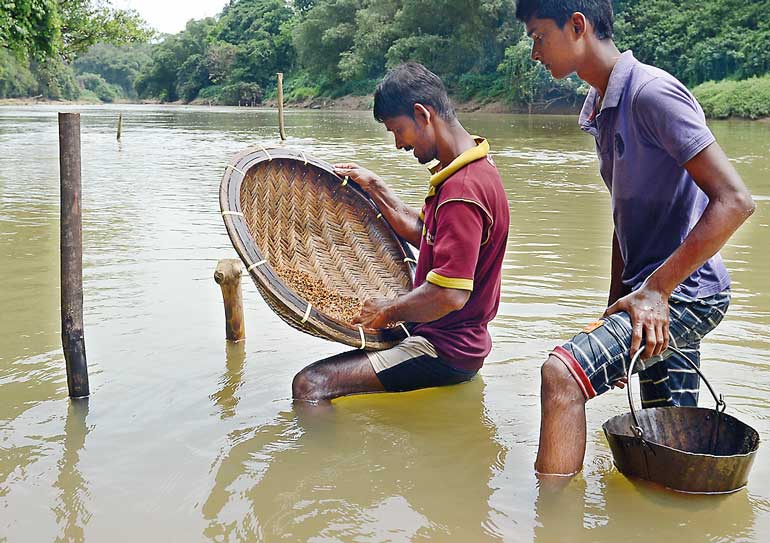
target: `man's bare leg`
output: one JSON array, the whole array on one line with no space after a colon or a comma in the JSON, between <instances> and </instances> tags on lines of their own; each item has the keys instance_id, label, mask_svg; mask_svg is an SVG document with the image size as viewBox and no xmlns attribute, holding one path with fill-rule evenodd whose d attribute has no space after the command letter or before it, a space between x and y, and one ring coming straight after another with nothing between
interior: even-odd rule
<instances>
[{"instance_id":1,"label":"man's bare leg","mask_svg":"<svg viewBox=\"0 0 770 543\"><path fill-rule=\"evenodd\" d=\"M541 422L539 446L535 468L540 475L573 475L581 470L585 453L586 435L585 399L579 386L562 361L551 355L541 368Z\"/></svg>"},{"instance_id":2,"label":"man's bare leg","mask_svg":"<svg viewBox=\"0 0 770 543\"><path fill-rule=\"evenodd\" d=\"M350 351L312 363L302 370L295 376L292 385L292 393L295 400L327 403L334 398L354 394L373 392L383 392L384 388L365 353L361 351Z\"/></svg>"}]
</instances>

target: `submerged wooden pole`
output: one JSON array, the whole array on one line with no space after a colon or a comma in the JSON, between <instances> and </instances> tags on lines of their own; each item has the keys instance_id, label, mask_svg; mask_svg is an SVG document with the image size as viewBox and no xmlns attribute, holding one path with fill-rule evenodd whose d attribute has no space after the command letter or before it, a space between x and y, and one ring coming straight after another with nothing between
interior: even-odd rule
<instances>
[{"instance_id":1,"label":"submerged wooden pole","mask_svg":"<svg viewBox=\"0 0 770 543\"><path fill-rule=\"evenodd\" d=\"M277 87L278 117L279 123L279 132L281 140L285 141L286 139L284 127L283 96L283 73L277 73L278 80Z\"/></svg>"},{"instance_id":2,"label":"submerged wooden pole","mask_svg":"<svg viewBox=\"0 0 770 543\"><path fill-rule=\"evenodd\" d=\"M84 337L83 316L82 255L81 174L80 113L59 113L60 180L61 184L60 254L61 262L61 301L62 343L66 364L69 397L82 397L90 395Z\"/></svg>"},{"instance_id":3,"label":"submerged wooden pole","mask_svg":"<svg viewBox=\"0 0 770 543\"><path fill-rule=\"evenodd\" d=\"M121 140L122 132L122 124L123 120L122 113L119 113L118 123L117 130L117 140L119 141Z\"/></svg>"},{"instance_id":4,"label":"submerged wooden pole","mask_svg":"<svg viewBox=\"0 0 770 543\"><path fill-rule=\"evenodd\" d=\"M240 280L242 269L241 261L237 259L223 259L218 262L214 276L216 283L220 285L223 297L225 312L226 339L232 341L241 341L245 339L244 317L242 292Z\"/></svg>"}]
</instances>

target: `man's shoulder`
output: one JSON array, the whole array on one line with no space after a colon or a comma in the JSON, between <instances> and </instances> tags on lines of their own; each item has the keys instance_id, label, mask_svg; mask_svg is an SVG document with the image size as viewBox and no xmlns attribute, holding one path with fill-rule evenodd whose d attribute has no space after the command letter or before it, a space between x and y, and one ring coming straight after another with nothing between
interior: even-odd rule
<instances>
[{"instance_id":1,"label":"man's shoulder","mask_svg":"<svg viewBox=\"0 0 770 543\"><path fill-rule=\"evenodd\" d=\"M647 103L663 98L672 92L691 96L690 92L685 85L674 76L668 72L660 68L637 61L633 67L631 80L629 90L632 100L632 106L637 106L641 102Z\"/></svg>"},{"instance_id":2,"label":"man's shoulder","mask_svg":"<svg viewBox=\"0 0 770 543\"><path fill-rule=\"evenodd\" d=\"M445 201L451 199L467 199L481 202L489 200L497 193L503 192L501 176L491 155L486 156L468 164L453 174L444 184L440 193L440 200Z\"/></svg>"},{"instance_id":3,"label":"man's shoulder","mask_svg":"<svg viewBox=\"0 0 770 543\"><path fill-rule=\"evenodd\" d=\"M483 186L488 184L489 180L500 180L501 178L498 170L493 158L488 153L487 155L465 165L451 176L447 181L447 185L451 184L456 187L465 186Z\"/></svg>"}]
</instances>

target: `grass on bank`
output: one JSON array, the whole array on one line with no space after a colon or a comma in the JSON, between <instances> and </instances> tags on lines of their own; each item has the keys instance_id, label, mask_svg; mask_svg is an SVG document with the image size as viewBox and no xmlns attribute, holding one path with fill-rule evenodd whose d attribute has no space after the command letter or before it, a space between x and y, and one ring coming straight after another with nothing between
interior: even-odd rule
<instances>
[{"instance_id":1,"label":"grass on bank","mask_svg":"<svg viewBox=\"0 0 770 543\"><path fill-rule=\"evenodd\" d=\"M718 82L706 82L694 88L693 93L701 104L707 117L712 118L718 118L739 117L753 119L765 117L770 117L770 74L739 81L725 80Z\"/></svg>"}]
</instances>

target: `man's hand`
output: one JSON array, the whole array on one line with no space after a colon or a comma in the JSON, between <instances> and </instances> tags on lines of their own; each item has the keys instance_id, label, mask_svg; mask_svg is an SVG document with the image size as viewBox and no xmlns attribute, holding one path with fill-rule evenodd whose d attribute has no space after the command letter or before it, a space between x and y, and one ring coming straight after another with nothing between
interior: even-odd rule
<instances>
[{"instance_id":1,"label":"man's hand","mask_svg":"<svg viewBox=\"0 0 770 543\"><path fill-rule=\"evenodd\" d=\"M359 316L353 320L353 324L359 324L365 328L376 329L382 329L392 326L391 318L388 310L392 301L385 299L368 299L363 304Z\"/></svg>"},{"instance_id":2,"label":"man's hand","mask_svg":"<svg viewBox=\"0 0 770 543\"><path fill-rule=\"evenodd\" d=\"M669 317L668 296L652 288L645 283L636 291L620 299L609 307L604 313L605 317L625 310L630 316L632 327L632 337L630 351L632 357L640 347L643 337L645 342L645 348L642 358L646 359L660 354L667 350L669 343Z\"/></svg>"},{"instance_id":3,"label":"man's hand","mask_svg":"<svg viewBox=\"0 0 770 543\"><path fill-rule=\"evenodd\" d=\"M333 165L334 172L341 177L348 177L359 185L364 191L369 192L372 185L380 181L380 178L372 172L354 163L343 163Z\"/></svg>"}]
</instances>

